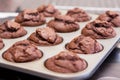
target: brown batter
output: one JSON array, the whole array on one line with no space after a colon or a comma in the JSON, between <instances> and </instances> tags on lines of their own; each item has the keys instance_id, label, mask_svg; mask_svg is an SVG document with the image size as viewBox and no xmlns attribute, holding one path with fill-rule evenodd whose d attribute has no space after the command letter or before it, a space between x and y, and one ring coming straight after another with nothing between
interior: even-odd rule
<instances>
[{"instance_id":1,"label":"brown batter","mask_svg":"<svg viewBox=\"0 0 120 80\"><path fill-rule=\"evenodd\" d=\"M75 21L79 22L83 22L88 21L92 18L82 9L78 8L73 8L75 9L68 10L67 14L65 15L68 15L74 18L75 20Z\"/></svg>"},{"instance_id":2,"label":"brown batter","mask_svg":"<svg viewBox=\"0 0 120 80\"><path fill-rule=\"evenodd\" d=\"M108 22L104 21L96 20L95 21L88 23L83 29L81 33L86 36L90 36L97 39L103 39L112 38L116 36L116 33L114 29L113 28L112 24Z\"/></svg>"},{"instance_id":3,"label":"brown batter","mask_svg":"<svg viewBox=\"0 0 120 80\"><path fill-rule=\"evenodd\" d=\"M86 61L82 59L77 55L74 53L67 51L61 51L59 54L52 57L46 60L45 64L46 68L55 72L64 73L73 73L77 72L82 71L85 69L86 69L87 65Z\"/></svg>"},{"instance_id":4,"label":"brown batter","mask_svg":"<svg viewBox=\"0 0 120 80\"><path fill-rule=\"evenodd\" d=\"M12 45L9 49L4 52L2 56L3 56L3 58L9 61L14 62L27 62L32 61L38 59L39 59L43 56L43 52L42 54L41 50L39 50L36 46L32 44L27 40L22 40L24 41L19 41Z\"/></svg>"},{"instance_id":5,"label":"brown batter","mask_svg":"<svg viewBox=\"0 0 120 80\"><path fill-rule=\"evenodd\" d=\"M52 28L57 32L65 33L66 32L71 32L75 31L79 29L79 25L76 23L75 22L74 18L71 17L66 15L57 15L54 20L49 21L47 25L49 25L47 26Z\"/></svg>"},{"instance_id":6,"label":"brown batter","mask_svg":"<svg viewBox=\"0 0 120 80\"><path fill-rule=\"evenodd\" d=\"M43 27L45 28L39 28L35 31L37 32L32 33L28 38L28 40L35 44L35 45L44 46L50 46L60 44L63 40L64 39L57 34L56 33L53 29L48 27Z\"/></svg>"},{"instance_id":7,"label":"brown batter","mask_svg":"<svg viewBox=\"0 0 120 80\"><path fill-rule=\"evenodd\" d=\"M40 13L36 10L26 9L24 10L20 13L18 15L15 19L15 21L19 23L23 26L38 26L44 24L45 24L46 21L44 16L42 14L38 14Z\"/></svg>"},{"instance_id":8,"label":"brown batter","mask_svg":"<svg viewBox=\"0 0 120 80\"><path fill-rule=\"evenodd\" d=\"M109 22L115 27L120 27L120 13L113 11L106 11L106 12L100 15L98 15L100 16L96 19Z\"/></svg>"},{"instance_id":9,"label":"brown batter","mask_svg":"<svg viewBox=\"0 0 120 80\"><path fill-rule=\"evenodd\" d=\"M21 25L17 23L12 21L8 21L4 22L1 26L0 24L0 37L3 38L7 39L12 38L16 38L21 37L27 34L27 31L21 26L19 26Z\"/></svg>"},{"instance_id":10,"label":"brown batter","mask_svg":"<svg viewBox=\"0 0 120 80\"><path fill-rule=\"evenodd\" d=\"M96 41L97 40L90 38L92 37L86 37L82 35L79 36L75 38L65 46L66 48L67 49L75 53L84 54L92 54L102 51L103 49L102 45Z\"/></svg>"},{"instance_id":11,"label":"brown batter","mask_svg":"<svg viewBox=\"0 0 120 80\"><path fill-rule=\"evenodd\" d=\"M44 15L46 17L55 17L53 16L60 15L61 14L59 10L58 9L54 9L56 8L52 5L50 4L46 5L42 5L39 7L37 9L39 13Z\"/></svg>"}]
</instances>

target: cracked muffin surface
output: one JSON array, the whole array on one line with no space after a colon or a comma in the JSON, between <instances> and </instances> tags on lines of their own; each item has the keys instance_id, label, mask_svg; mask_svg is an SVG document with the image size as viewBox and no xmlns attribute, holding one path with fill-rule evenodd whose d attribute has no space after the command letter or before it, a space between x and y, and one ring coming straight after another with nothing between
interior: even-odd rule
<instances>
[{"instance_id":1,"label":"cracked muffin surface","mask_svg":"<svg viewBox=\"0 0 120 80\"><path fill-rule=\"evenodd\" d=\"M60 15L61 14L59 10L58 9L54 9L56 8L52 5L50 4L46 5L42 5L39 7L37 9L39 13L44 15L46 17L55 17L53 16Z\"/></svg>"},{"instance_id":2,"label":"cracked muffin surface","mask_svg":"<svg viewBox=\"0 0 120 80\"><path fill-rule=\"evenodd\" d=\"M114 27L120 27L120 13L119 12L111 11L107 11L104 13L99 15L97 19L98 20L106 21L111 23Z\"/></svg>"},{"instance_id":3,"label":"cracked muffin surface","mask_svg":"<svg viewBox=\"0 0 120 80\"><path fill-rule=\"evenodd\" d=\"M7 21L5 22L1 25L0 26L0 37L3 38L7 39L12 38L16 38L21 37L27 34L27 31L19 24L15 22L11 21Z\"/></svg>"},{"instance_id":4,"label":"cracked muffin surface","mask_svg":"<svg viewBox=\"0 0 120 80\"><path fill-rule=\"evenodd\" d=\"M43 55L42 51L38 49L35 45L31 44L28 40L22 40L24 41L19 41L14 44L2 54L3 58L11 62L18 62L19 63L32 61L38 59L40 59Z\"/></svg>"},{"instance_id":5,"label":"cracked muffin surface","mask_svg":"<svg viewBox=\"0 0 120 80\"><path fill-rule=\"evenodd\" d=\"M75 53L82 54L93 54L99 52L103 50L103 46L98 42L94 39L88 36L85 36L81 35L77 37L72 40L71 42L67 43L65 47L66 49Z\"/></svg>"},{"instance_id":6,"label":"cracked muffin surface","mask_svg":"<svg viewBox=\"0 0 120 80\"><path fill-rule=\"evenodd\" d=\"M60 44L63 40L63 38L56 33L53 29L48 27L43 27L45 28L40 28L36 29L36 32L33 32L28 38L29 41L36 45L41 46L50 46Z\"/></svg>"},{"instance_id":7,"label":"cracked muffin surface","mask_svg":"<svg viewBox=\"0 0 120 80\"><path fill-rule=\"evenodd\" d=\"M23 26L38 26L44 24L45 24L46 20L44 16L45 15L39 14L40 13L36 10L28 9L26 9L24 10L18 14L18 15L15 19L15 21L19 23Z\"/></svg>"},{"instance_id":8,"label":"cracked muffin surface","mask_svg":"<svg viewBox=\"0 0 120 80\"><path fill-rule=\"evenodd\" d=\"M82 9L78 8L73 8L75 9L67 10L69 11L65 14L68 15L74 18L75 20L75 21L79 22L83 22L88 21L92 18Z\"/></svg>"},{"instance_id":9,"label":"cracked muffin surface","mask_svg":"<svg viewBox=\"0 0 120 80\"><path fill-rule=\"evenodd\" d=\"M116 36L116 33L114 29L113 28L112 24L108 22L104 21L96 20L95 21L88 23L82 30L81 34L85 35L86 36L90 36L97 39L103 39L112 38Z\"/></svg>"},{"instance_id":10,"label":"cracked muffin surface","mask_svg":"<svg viewBox=\"0 0 120 80\"><path fill-rule=\"evenodd\" d=\"M87 68L87 64L85 60L81 59L79 56L74 53L67 51L61 51L60 53L52 57L47 59L45 62L45 67L50 70L55 72L64 73L73 73L82 71Z\"/></svg>"},{"instance_id":11,"label":"cracked muffin surface","mask_svg":"<svg viewBox=\"0 0 120 80\"><path fill-rule=\"evenodd\" d=\"M53 29L57 32L66 33L67 32L71 32L75 31L79 29L79 24L76 23L74 19L74 18L71 17L66 15L58 15L53 19L55 20L52 20L47 23L48 27L54 28Z\"/></svg>"}]
</instances>

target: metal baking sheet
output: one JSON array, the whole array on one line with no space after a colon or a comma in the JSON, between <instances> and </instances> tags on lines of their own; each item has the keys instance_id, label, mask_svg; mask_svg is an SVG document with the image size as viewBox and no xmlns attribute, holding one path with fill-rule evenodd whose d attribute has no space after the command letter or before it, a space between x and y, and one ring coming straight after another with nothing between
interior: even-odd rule
<instances>
[{"instance_id":1,"label":"metal baking sheet","mask_svg":"<svg viewBox=\"0 0 120 80\"><path fill-rule=\"evenodd\" d=\"M120 28L114 28L117 34L116 37L109 39L102 39L96 40L101 43L104 47L103 51L99 52L95 54L87 54L89 55L83 54L78 54L79 56L87 61L88 65L88 67L83 71L75 73L71 73L67 74L54 72L47 69L44 65L45 60L57 54L61 51L66 50L65 48L65 44L71 41L71 40L79 35L80 35L82 29L86 24L90 22L90 21L86 22L83 22L79 23L80 27L81 28L77 31L69 33L57 33L64 38L64 40L61 44L53 46L43 47L37 46L39 49L43 51L43 57L40 59L35 61L22 63L15 63L7 61L4 59L2 57L3 52L6 50L16 42L22 40L27 39L29 35L35 31L37 29L35 28L43 27L47 26L45 25L34 27L25 27L25 28L27 31L28 32L27 35L24 36L19 38L13 39L3 39L4 43L5 43L5 47L1 50L0 51L0 66L6 68L22 72L30 74L37 76L46 78L51 79L56 79L69 80L86 79L90 77L97 69L110 53L115 47L118 42L119 42L120 34ZM91 22L92 21L96 19L95 18L99 15L91 14L90 15L92 18ZM67 10L61 10L63 13L64 15ZM52 18L47 18L47 22L48 21Z\"/></svg>"}]
</instances>

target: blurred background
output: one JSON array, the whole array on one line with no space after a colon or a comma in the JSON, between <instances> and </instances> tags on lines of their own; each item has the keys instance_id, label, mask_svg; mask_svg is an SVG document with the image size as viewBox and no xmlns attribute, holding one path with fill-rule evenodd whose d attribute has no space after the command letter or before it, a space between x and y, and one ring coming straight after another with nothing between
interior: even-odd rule
<instances>
[{"instance_id":1,"label":"blurred background","mask_svg":"<svg viewBox=\"0 0 120 80\"><path fill-rule=\"evenodd\" d=\"M13 15L14 17L14 13L22 11L22 10L27 8L30 9L35 9L39 6L43 4L52 4L56 6L57 8L64 9L68 9L74 7L80 7L87 11L88 12L92 13L99 14L107 10L118 11L120 12L120 0L0 0L0 22L1 22L8 19L15 18L13 17L9 17L10 14L10 16ZM120 46L118 45L109 56L100 67L91 78L87 79L90 80L120 80L120 50ZM3 68L0 67L0 80L44 80L46 79L42 78L27 74L11 70ZM7 17L4 18L3 16L5 15L2 15L7 13L8 14Z\"/></svg>"},{"instance_id":2,"label":"blurred background","mask_svg":"<svg viewBox=\"0 0 120 80\"><path fill-rule=\"evenodd\" d=\"M27 8L34 9L41 5L42 4L51 4L62 7L65 6L72 6L86 8L84 9L90 12L101 13L99 12L105 11L111 9L111 10L120 11L120 0L0 0L0 13L1 11L4 12L14 11L12 12L22 10Z\"/></svg>"}]
</instances>

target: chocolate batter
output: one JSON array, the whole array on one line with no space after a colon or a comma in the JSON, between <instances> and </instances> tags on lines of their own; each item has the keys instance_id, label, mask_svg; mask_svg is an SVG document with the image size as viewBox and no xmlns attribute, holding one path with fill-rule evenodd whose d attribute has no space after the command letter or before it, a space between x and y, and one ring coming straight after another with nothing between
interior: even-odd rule
<instances>
[{"instance_id":1,"label":"chocolate batter","mask_svg":"<svg viewBox=\"0 0 120 80\"><path fill-rule=\"evenodd\" d=\"M71 32L75 31L79 29L79 25L76 23L75 22L74 18L71 17L66 15L57 15L54 20L49 21L47 25L49 25L47 26L52 28L57 32L66 33L67 32Z\"/></svg>"},{"instance_id":2,"label":"chocolate batter","mask_svg":"<svg viewBox=\"0 0 120 80\"><path fill-rule=\"evenodd\" d=\"M68 10L67 14L65 15L68 15L74 18L75 20L75 21L79 22L83 22L88 21L92 18L82 9L78 8L73 8L75 9Z\"/></svg>"},{"instance_id":3,"label":"chocolate batter","mask_svg":"<svg viewBox=\"0 0 120 80\"><path fill-rule=\"evenodd\" d=\"M42 51L38 49L35 45L31 44L28 40L22 40L24 41L19 41L12 45L9 49L4 52L2 56L3 56L3 58L9 61L14 62L18 62L19 63L32 61L38 59L40 59L43 55Z\"/></svg>"},{"instance_id":4,"label":"chocolate batter","mask_svg":"<svg viewBox=\"0 0 120 80\"><path fill-rule=\"evenodd\" d=\"M39 13L44 15L46 17L55 17L53 16L60 15L61 14L59 10L58 9L54 9L56 8L52 5L50 4L46 5L42 5L39 7L37 9Z\"/></svg>"},{"instance_id":5,"label":"chocolate batter","mask_svg":"<svg viewBox=\"0 0 120 80\"><path fill-rule=\"evenodd\" d=\"M20 13L18 15L15 19L15 21L19 23L23 26L38 26L44 24L45 24L46 21L44 16L42 14L38 14L40 13L36 10L26 9L24 10Z\"/></svg>"},{"instance_id":6,"label":"chocolate batter","mask_svg":"<svg viewBox=\"0 0 120 80\"><path fill-rule=\"evenodd\" d=\"M4 46L4 44L2 39L0 37L0 51Z\"/></svg>"},{"instance_id":7,"label":"chocolate batter","mask_svg":"<svg viewBox=\"0 0 120 80\"><path fill-rule=\"evenodd\" d=\"M95 20L95 21L88 23L83 29L81 33L86 36L90 36L97 39L103 39L112 38L116 36L116 33L114 29L113 30L113 25L110 23L105 21Z\"/></svg>"},{"instance_id":8,"label":"chocolate batter","mask_svg":"<svg viewBox=\"0 0 120 80\"><path fill-rule=\"evenodd\" d=\"M21 25L17 23L12 21L8 21L4 22L1 26L0 24L0 37L3 38L8 39L12 38L16 38L21 37L27 34L27 31L21 26L19 26Z\"/></svg>"},{"instance_id":9,"label":"chocolate batter","mask_svg":"<svg viewBox=\"0 0 120 80\"><path fill-rule=\"evenodd\" d=\"M81 59L79 56L74 53L67 51L61 51L60 53L46 60L45 65L46 68L52 71L62 73L73 73L77 72L82 71L87 68L87 64L85 60Z\"/></svg>"},{"instance_id":10,"label":"chocolate batter","mask_svg":"<svg viewBox=\"0 0 120 80\"><path fill-rule=\"evenodd\" d=\"M100 16L96 19L109 22L115 27L120 27L120 13L113 11L106 11L106 12L100 15L98 15Z\"/></svg>"},{"instance_id":11,"label":"chocolate batter","mask_svg":"<svg viewBox=\"0 0 120 80\"><path fill-rule=\"evenodd\" d=\"M69 49L67 50L71 51L75 53L82 54L92 54L102 51L103 49L102 45L94 39L90 38L92 37L88 37L81 35L75 38L70 42L67 44L66 43L66 47L65 45L66 49Z\"/></svg>"},{"instance_id":12,"label":"chocolate batter","mask_svg":"<svg viewBox=\"0 0 120 80\"><path fill-rule=\"evenodd\" d=\"M56 33L53 29L48 27L43 27L45 28L40 28L36 29L36 32L32 33L28 38L28 40L36 45L41 46L50 46L60 44L63 40L64 39L57 34Z\"/></svg>"}]
</instances>

